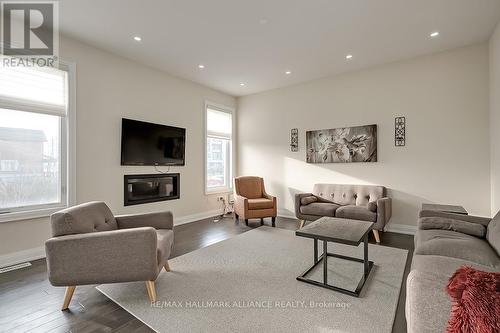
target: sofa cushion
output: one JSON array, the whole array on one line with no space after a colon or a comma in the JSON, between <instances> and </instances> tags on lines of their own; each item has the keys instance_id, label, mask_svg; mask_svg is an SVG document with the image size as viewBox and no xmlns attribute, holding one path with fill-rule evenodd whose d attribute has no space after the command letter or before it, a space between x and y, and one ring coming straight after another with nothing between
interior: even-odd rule
<instances>
[{"instance_id":1,"label":"sofa cushion","mask_svg":"<svg viewBox=\"0 0 500 333\"><path fill-rule=\"evenodd\" d=\"M269 199L265 198L257 198L253 199L248 199L248 208L252 210L258 209L262 209L273 208L273 201Z\"/></svg>"},{"instance_id":2,"label":"sofa cushion","mask_svg":"<svg viewBox=\"0 0 500 333\"><path fill-rule=\"evenodd\" d=\"M374 201L370 201L369 203L368 201L367 207L370 211L375 212L377 212L377 203Z\"/></svg>"},{"instance_id":3,"label":"sofa cushion","mask_svg":"<svg viewBox=\"0 0 500 333\"><path fill-rule=\"evenodd\" d=\"M171 230L164 229L156 230L157 236L157 256L158 264L164 263L169 257L172 250L173 243L174 239L174 232Z\"/></svg>"},{"instance_id":4,"label":"sofa cushion","mask_svg":"<svg viewBox=\"0 0 500 333\"><path fill-rule=\"evenodd\" d=\"M421 332L432 333L445 332L450 313L451 306L451 302L444 289L449 277L444 275L438 276L416 270L412 270L409 274L407 280L406 306L405 311L407 322L408 333L423 333Z\"/></svg>"},{"instance_id":5,"label":"sofa cushion","mask_svg":"<svg viewBox=\"0 0 500 333\"><path fill-rule=\"evenodd\" d=\"M319 202L315 202L308 205L300 207L300 212L303 214L307 215L326 216L335 217L335 212L340 206L336 204L330 203Z\"/></svg>"},{"instance_id":6,"label":"sofa cushion","mask_svg":"<svg viewBox=\"0 0 500 333\"><path fill-rule=\"evenodd\" d=\"M479 270L488 271L497 271L497 268L492 267L483 265L470 261L462 259L438 255L414 255L412 259L411 269L420 271L428 273L428 274L444 276L443 278L448 278L452 276L456 270L463 266L467 266L475 268Z\"/></svg>"},{"instance_id":7,"label":"sofa cushion","mask_svg":"<svg viewBox=\"0 0 500 333\"><path fill-rule=\"evenodd\" d=\"M303 205L307 205L314 202L318 201L317 197L313 196L307 196L302 198L301 199L301 204Z\"/></svg>"},{"instance_id":8,"label":"sofa cushion","mask_svg":"<svg viewBox=\"0 0 500 333\"><path fill-rule=\"evenodd\" d=\"M427 230L430 229L438 229L454 231L467 234L473 236L484 238L486 233L486 228L481 224L458 220L449 218L437 217L421 217L418 222L419 229Z\"/></svg>"},{"instance_id":9,"label":"sofa cushion","mask_svg":"<svg viewBox=\"0 0 500 333\"><path fill-rule=\"evenodd\" d=\"M469 235L453 231L445 230L418 230L415 240L416 243L415 254L432 255L438 255L467 260L491 267L500 267L500 259L493 249L489 245L485 240Z\"/></svg>"},{"instance_id":10,"label":"sofa cushion","mask_svg":"<svg viewBox=\"0 0 500 333\"><path fill-rule=\"evenodd\" d=\"M336 211L336 217L367 221L376 222L377 218L377 213L370 211L367 207L350 205L340 207Z\"/></svg>"},{"instance_id":11,"label":"sofa cushion","mask_svg":"<svg viewBox=\"0 0 500 333\"><path fill-rule=\"evenodd\" d=\"M494 248L497 254L500 255L500 212L498 212L488 225L486 238L492 248Z\"/></svg>"},{"instance_id":12,"label":"sofa cushion","mask_svg":"<svg viewBox=\"0 0 500 333\"><path fill-rule=\"evenodd\" d=\"M453 275L456 270L465 265L481 270L488 271L496 271L497 269L461 259L448 257L437 255L414 255L412 261L412 270L409 275L407 281L406 315L408 326L408 332L444 332L450 315L451 303L446 293L445 289L448 279ZM429 299L434 300L429 303Z\"/></svg>"}]
</instances>

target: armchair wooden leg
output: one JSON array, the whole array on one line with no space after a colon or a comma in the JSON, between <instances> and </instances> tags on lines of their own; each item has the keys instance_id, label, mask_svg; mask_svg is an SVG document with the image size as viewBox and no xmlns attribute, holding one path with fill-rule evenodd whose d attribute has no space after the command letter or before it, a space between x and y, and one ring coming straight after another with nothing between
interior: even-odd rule
<instances>
[{"instance_id":1,"label":"armchair wooden leg","mask_svg":"<svg viewBox=\"0 0 500 333\"><path fill-rule=\"evenodd\" d=\"M165 262L164 269L165 267L165 271L170 272L170 270L171 270L169 265L168 260Z\"/></svg>"},{"instance_id":2,"label":"armchair wooden leg","mask_svg":"<svg viewBox=\"0 0 500 333\"><path fill-rule=\"evenodd\" d=\"M261 225L264 225L264 219L262 218L260 219Z\"/></svg>"},{"instance_id":3,"label":"armchair wooden leg","mask_svg":"<svg viewBox=\"0 0 500 333\"><path fill-rule=\"evenodd\" d=\"M272 227L275 227L276 217L272 217Z\"/></svg>"},{"instance_id":4,"label":"armchair wooden leg","mask_svg":"<svg viewBox=\"0 0 500 333\"><path fill-rule=\"evenodd\" d=\"M238 221L239 219L239 215L235 213L235 220Z\"/></svg>"},{"instance_id":5,"label":"armchair wooden leg","mask_svg":"<svg viewBox=\"0 0 500 333\"><path fill-rule=\"evenodd\" d=\"M374 229L372 230L377 244L381 243L380 242L380 238L379 231Z\"/></svg>"},{"instance_id":6,"label":"armchair wooden leg","mask_svg":"<svg viewBox=\"0 0 500 333\"><path fill-rule=\"evenodd\" d=\"M75 290L76 286L68 286L66 289L63 303L62 308L63 311L68 309L70 303Z\"/></svg>"},{"instance_id":7,"label":"armchair wooden leg","mask_svg":"<svg viewBox=\"0 0 500 333\"><path fill-rule=\"evenodd\" d=\"M245 223L247 227L248 225L248 219L245 219Z\"/></svg>"},{"instance_id":8,"label":"armchair wooden leg","mask_svg":"<svg viewBox=\"0 0 500 333\"><path fill-rule=\"evenodd\" d=\"M299 229L301 229L304 225L306 221L304 220L300 220Z\"/></svg>"},{"instance_id":9,"label":"armchair wooden leg","mask_svg":"<svg viewBox=\"0 0 500 333\"><path fill-rule=\"evenodd\" d=\"M146 286L149 298L151 302L155 302L156 300L156 294L155 285L155 281L146 281Z\"/></svg>"}]
</instances>

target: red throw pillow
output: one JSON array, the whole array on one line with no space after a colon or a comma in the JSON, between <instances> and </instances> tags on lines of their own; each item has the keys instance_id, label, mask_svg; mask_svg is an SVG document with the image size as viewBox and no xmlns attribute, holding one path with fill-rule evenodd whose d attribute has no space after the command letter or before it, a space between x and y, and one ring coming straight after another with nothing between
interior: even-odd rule
<instances>
[{"instance_id":1,"label":"red throw pillow","mask_svg":"<svg viewBox=\"0 0 500 333\"><path fill-rule=\"evenodd\" d=\"M449 280L447 287L447 292L451 296L453 304L452 305L451 316L448 322L447 333L496 333L500 332L500 273L479 271L473 268L464 266L457 270Z\"/></svg>"}]
</instances>

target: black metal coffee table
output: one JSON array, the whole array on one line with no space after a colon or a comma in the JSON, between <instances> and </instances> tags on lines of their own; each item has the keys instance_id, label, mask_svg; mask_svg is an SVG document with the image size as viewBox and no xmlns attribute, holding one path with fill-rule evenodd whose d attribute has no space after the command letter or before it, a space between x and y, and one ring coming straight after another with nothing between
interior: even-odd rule
<instances>
[{"instance_id":1,"label":"black metal coffee table","mask_svg":"<svg viewBox=\"0 0 500 333\"><path fill-rule=\"evenodd\" d=\"M368 234L372 229L374 223L370 222L355 220L326 217L322 217L316 221L296 231L296 235L301 237L312 238L314 241L314 264L301 275L297 279L297 280L336 291L353 296L358 297L366 281L373 266L373 261L369 261L368 256ZM362 277L354 291L338 287L328 284L328 271L327 267L328 257L333 257L363 263L364 272ZM357 246L363 241L364 243L364 257L361 259L327 252L327 243L331 242ZM310 273L319 263L323 263L323 282L316 281L306 278L307 274ZM318 258L318 240L323 241L323 254Z\"/></svg>"}]
</instances>

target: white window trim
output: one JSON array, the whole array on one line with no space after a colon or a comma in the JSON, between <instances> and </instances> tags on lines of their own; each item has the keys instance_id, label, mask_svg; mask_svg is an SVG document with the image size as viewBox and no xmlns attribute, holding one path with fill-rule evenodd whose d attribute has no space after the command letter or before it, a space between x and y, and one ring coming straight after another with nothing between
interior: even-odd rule
<instances>
[{"instance_id":1,"label":"white window trim","mask_svg":"<svg viewBox=\"0 0 500 333\"><path fill-rule=\"evenodd\" d=\"M209 101L205 101L203 110L204 114L204 183L205 195L224 194L232 193L233 189L233 180L235 167L236 155L236 113L234 108L224 105L216 103ZM208 136L207 129L207 108L210 107L218 111L229 113L231 114L232 125L231 142L231 158L229 172L228 186L223 187L209 188L207 186L207 140Z\"/></svg>"},{"instance_id":2,"label":"white window trim","mask_svg":"<svg viewBox=\"0 0 500 333\"><path fill-rule=\"evenodd\" d=\"M67 139L62 147L65 153L64 159L66 163L66 181L62 188L66 192L67 200L67 205L43 205L39 208L35 208L31 210L13 212L0 214L0 223L17 221L48 217L53 213L59 210L63 209L76 203L76 63L59 60L60 64L67 68L68 74L68 112L65 118L65 123L61 128L67 132Z\"/></svg>"}]
</instances>

